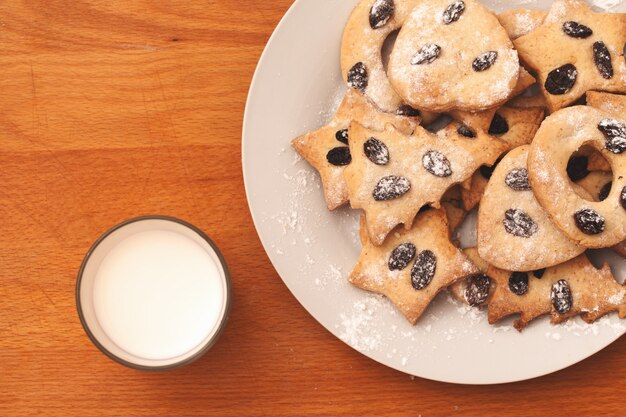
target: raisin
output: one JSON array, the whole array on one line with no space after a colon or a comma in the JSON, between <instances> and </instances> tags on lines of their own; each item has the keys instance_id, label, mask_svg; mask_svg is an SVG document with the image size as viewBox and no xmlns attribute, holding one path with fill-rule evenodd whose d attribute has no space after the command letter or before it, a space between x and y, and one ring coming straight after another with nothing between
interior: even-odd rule
<instances>
[{"instance_id":1,"label":"raisin","mask_svg":"<svg viewBox=\"0 0 626 417\"><path fill-rule=\"evenodd\" d=\"M393 0L376 0L373 4L370 10L369 19L370 26L373 30L384 26L389 20L393 15L395 9Z\"/></svg>"},{"instance_id":2,"label":"raisin","mask_svg":"<svg viewBox=\"0 0 626 417\"><path fill-rule=\"evenodd\" d=\"M389 152L387 146L381 141L375 138L371 137L363 144L365 154L371 162L377 165L386 165L389 161Z\"/></svg>"},{"instance_id":3,"label":"raisin","mask_svg":"<svg viewBox=\"0 0 626 417\"><path fill-rule=\"evenodd\" d=\"M533 275L537 278L540 279L542 278L546 270L546 268L542 268L544 269L541 269L533 271Z\"/></svg>"},{"instance_id":4,"label":"raisin","mask_svg":"<svg viewBox=\"0 0 626 417\"><path fill-rule=\"evenodd\" d=\"M421 113L420 112L419 110L414 108L409 105L401 105L396 111L396 115L410 117L419 117Z\"/></svg>"},{"instance_id":5,"label":"raisin","mask_svg":"<svg viewBox=\"0 0 626 417\"><path fill-rule=\"evenodd\" d=\"M610 52L606 46L603 41L598 41L593 44L593 55L595 64L602 77L606 79L611 79L614 73L611 60L611 56Z\"/></svg>"},{"instance_id":6,"label":"raisin","mask_svg":"<svg viewBox=\"0 0 626 417\"><path fill-rule=\"evenodd\" d=\"M331 164L337 166L342 166L350 164L351 160L351 156L349 147L341 146L343 147L336 147L330 150L327 154L327 161Z\"/></svg>"},{"instance_id":7,"label":"raisin","mask_svg":"<svg viewBox=\"0 0 626 417\"><path fill-rule=\"evenodd\" d=\"M622 190L621 194L620 195L620 203L624 210L626 210L626 185Z\"/></svg>"},{"instance_id":8,"label":"raisin","mask_svg":"<svg viewBox=\"0 0 626 417\"><path fill-rule=\"evenodd\" d=\"M421 290L428 286L434 277L437 264L437 259L434 253L428 249L419 253L411 270L411 278L412 286L417 290Z\"/></svg>"},{"instance_id":9,"label":"raisin","mask_svg":"<svg viewBox=\"0 0 626 417\"><path fill-rule=\"evenodd\" d=\"M578 228L584 233L589 235L593 235L598 234L603 232L605 228L605 219L600 214L595 211L591 209L583 209L578 211L574 214L575 222Z\"/></svg>"},{"instance_id":10,"label":"raisin","mask_svg":"<svg viewBox=\"0 0 626 417\"><path fill-rule=\"evenodd\" d=\"M572 156L569 160L567 166L567 173L570 179L575 182L581 180L589 175L588 164L588 160L587 156Z\"/></svg>"},{"instance_id":11,"label":"raisin","mask_svg":"<svg viewBox=\"0 0 626 417\"><path fill-rule=\"evenodd\" d=\"M347 129L342 129L337 131L335 135L335 137L338 141L343 143L347 145L348 143L349 138L348 135L348 129L346 128Z\"/></svg>"},{"instance_id":12,"label":"raisin","mask_svg":"<svg viewBox=\"0 0 626 417\"><path fill-rule=\"evenodd\" d=\"M368 84L368 75L367 70L365 66L362 62L358 62L348 71L347 78L348 83L350 87L363 91L365 90Z\"/></svg>"},{"instance_id":13,"label":"raisin","mask_svg":"<svg viewBox=\"0 0 626 417\"><path fill-rule=\"evenodd\" d=\"M577 70L575 66L571 64L566 64L551 71L548 75L544 85L545 89L552 95L561 95L565 94L571 90L575 83L577 78Z\"/></svg>"},{"instance_id":14,"label":"raisin","mask_svg":"<svg viewBox=\"0 0 626 417\"><path fill-rule=\"evenodd\" d=\"M426 44L415 54L411 60L411 64L413 65L430 64L439 57L441 51L441 47L435 44Z\"/></svg>"},{"instance_id":15,"label":"raisin","mask_svg":"<svg viewBox=\"0 0 626 417\"><path fill-rule=\"evenodd\" d=\"M522 210L516 209L509 209L505 212L505 216L503 223L506 231L511 234L518 237L528 238L537 232L538 226L532 218Z\"/></svg>"},{"instance_id":16,"label":"raisin","mask_svg":"<svg viewBox=\"0 0 626 417\"><path fill-rule=\"evenodd\" d=\"M484 303L485 303L489 295L490 289L490 279L487 275L483 274L477 274L469 277L466 282L466 286L464 295L467 302L470 306L479 306Z\"/></svg>"},{"instance_id":17,"label":"raisin","mask_svg":"<svg viewBox=\"0 0 626 417\"><path fill-rule=\"evenodd\" d=\"M626 124L619 122L614 119L602 119L598 125L598 129L605 135L605 147L614 154L622 154L626 149Z\"/></svg>"},{"instance_id":18,"label":"raisin","mask_svg":"<svg viewBox=\"0 0 626 417\"><path fill-rule=\"evenodd\" d=\"M388 261L388 267L390 271L399 270L403 270L414 258L416 254L416 248L414 244L410 243L404 243L394 248Z\"/></svg>"},{"instance_id":19,"label":"raisin","mask_svg":"<svg viewBox=\"0 0 626 417\"><path fill-rule=\"evenodd\" d=\"M528 274L524 272L512 272L509 278L509 287L510 291L519 296L524 295L528 291L529 285L528 278Z\"/></svg>"},{"instance_id":20,"label":"raisin","mask_svg":"<svg viewBox=\"0 0 626 417\"><path fill-rule=\"evenodd\" d=\"M481 72L486 70L490 68L495 62L498 56L496 51L488 51L478 56L473 62L472 66L473 70L477 72Z\"/></svg>"},{"instance_id":21,"label":"raisin","mask_svg":"<svg viewBox=\"0 0 626 417\"><path fill-rule=\"evenodd\" d=\"M489 128L488 133L492 135L501 135L506 133L509 131L509 127L508 123L504 117L497 113L496 112L492 120Z\"/></svg>"},{"instance_id":22,"label":"raisin","mask_svg":"<svg viewBox=\"0 0 626 417\"><path fill-rule=\"evenodd\" d=\"M599 192L598 197L599 201L604 201L608 196L611 190L612 185L612 181L610 181L604 185Z\"/></svg>"},{"instance_id":23,"label":"raisin","mask_svg":"<svg viewBox=\"0 0 626 417\"><path fill-rule=\"evenodd\" d=\"M554 308L559 314L565 314L570 311L573 303L572 293L569 285L566 280L561 279L554 284L551 289L551 301Z\"/></svg>"},{"instance_id":24,"label":"raisin","mask_svg":"<svg viewBox=\"0 0 626 417\"><path fill-rule=\"evenodd\" d=\"M582 24L572 21L568 21L563 24L562 29L568 36L581 39L587 38L593 34L592 29Z\"/></svg>"},{"instance_id":25,"label":"raisin","mask_svg":"<svg viewBox=\"0 0 626 417\"><path fill-rule=\"evenodd\" d=\"M377 184L373 192L373 198L377 201L383 201L392 200L401 197L409 191L411 187L410 181L406 178L401 176L390 175L382 178Z\"/></svg>"},{"instance_id":26,"label":"raisin","mask_svg":"<svg viewBox=\"0 0 626 417\"><path fill-rule=\"evenodd\" d=\"M531 188L528 177L528 172L526 168L516 168L509 172L505 178L505 183L512 189L516 191L527 191L531 190Z\"/></svg>"},{"instance_id":27,"label":"raisin","mask_svg":"<svg viewBox=\"0 0 626 417\"><path fill-rule=\"evenodd\" d=\"M455 1L446 8L443 14L443 23L447 25L454 22L459 20L460 17L463 13L465 9L465 3L462 1Z\"/></svg>"},{"instance_id":28,"label":"raisin","mask_svg":"<svg viewBox=\"0 0 626 417\"><path fill-rule=\"evenodd\" d=\"M424 168L430 173L435 176L440 177L447 177L452 175L451 163L442 153L433 150L429 150L423 155L422 162Z\"/></svg>"},{"instance_id":29,"label":"raisin","mask_svg":"<svg viewBox=\"0 0 626 417\"><path fill-rule=\"evenodd\" d=\"M458 127L457 132L461 135L470 138L475 138L477 133L464 124L462 124Z\"/></svg>"}]
</instances>

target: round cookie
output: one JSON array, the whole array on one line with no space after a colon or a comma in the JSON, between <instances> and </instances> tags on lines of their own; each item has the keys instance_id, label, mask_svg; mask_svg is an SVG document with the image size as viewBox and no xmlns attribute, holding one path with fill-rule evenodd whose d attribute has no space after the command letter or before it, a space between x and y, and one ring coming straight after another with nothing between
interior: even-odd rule
<instances>
[{"instance_id":1,"label":"round cookie","mask_svg":"<svg viewBox=\"0 0 626 417\"><path fill-rule=\"evenodd\" d=\"M401 27L411 11L420 0L361 0L353 11L344 29L341 47L341 65L343 77L348 86L361 90L384 111L394 111L401 108L402 100L394 90L389 82L383 63L382 54L382 47L389 34Z\"/></svg>"},{"instance_id":2,"label":"round cookie","mask_svg":"<svg viewBox=\"0 0 626 417\"><path fill-rule=\"evenodd\" d=\"M533 140L528 159L528 169L531 186L538 201L548 213L555 224L571 239L583 246L594 248L609 247L626 239L626 121L611 118L608 114L586 106L576 106L560 110L545 120ZM581 197L574 191L573 186L567 175L566 169L569 157L583 145L590 145L600 152L610 163L613 173L613 185L606 199L600 202L589 201Z\"/></svg>"},{"instance_id":3,"label":"round cookie","mask_svg":"<svg viewBox=\"0 0 626 417\"><path fill-rule=\"evenodd\" d=\"M511 150L500 162L492 174L480 204L478 213L477 244L479 256L487 262L501 269L512 271L531 271L555 265L571 259L584 252L585 248L576 244L567 238L550 220L548 215L535 199L529 183L526 163L530 146L524 145Z\"/></svg>"},{"instance_id":4,"label":"round cookie","mask_svg":"<svg viewBox=\"0 0 626 417\"><path fill-rule=\"evenodd\" d=\"M517 83L520 68L517 53L497 18L476 0L434 0L419 3L402 26L391 55L388 70L388 74L392 85L405 102L413 107L437 112L457 109L475 112L495 107L507 100Z\"/></svg>"}]
</instances>

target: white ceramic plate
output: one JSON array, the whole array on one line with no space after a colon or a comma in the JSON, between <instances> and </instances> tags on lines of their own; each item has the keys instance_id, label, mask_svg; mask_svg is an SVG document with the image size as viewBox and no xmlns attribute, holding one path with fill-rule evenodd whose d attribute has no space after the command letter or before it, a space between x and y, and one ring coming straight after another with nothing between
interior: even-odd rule
<instances>
[{"instance_id":1,"label":"white ceramic plate","mask_svg":"<svg viewBox=\"0 0 626 417\"><path fill-rule=\"evenodd\" d=\"M285 283L302 305L329 331L365 355L392 368L420 377L456 383L481 384L511 382L540 376L569 366L593 354L611 343L626 331L626 326L614 315L602 319L594 325L587 325L578 319L553 327L546 318L536 320L521 335L511 327L511 319L496 326L488 325L485 313L462 305L443 293L436 299L416 326L411 326L386 299L352 287L346 279L360 252L357 214L346 207L333 213L326 210L317 173L290 148L290 139L321 126L331 117L344 92L339 63L340 42L343 28L357 0L296 0L275 30L259 62L249 93L243 125L243 170L248 201L259 236L270 259ZM551 2L540 0L494 0L483 2L494 11L519 7L547 9ZM609 251L598 255L610 261L614 271L622 280L626 277L626 262ZM610 11L626 11L625 2L611 1L619 4ZM471 232L462 236L466 242L472 239Z\"/></svg>"}]
</instances>

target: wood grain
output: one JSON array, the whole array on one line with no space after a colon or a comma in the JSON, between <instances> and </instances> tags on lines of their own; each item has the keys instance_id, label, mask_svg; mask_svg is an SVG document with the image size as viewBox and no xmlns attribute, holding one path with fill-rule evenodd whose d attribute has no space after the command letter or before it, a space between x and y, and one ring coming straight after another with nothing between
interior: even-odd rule
<instances>
[{"instance_id":1,"label":"wood grain","mask_svg":"<svg viewBox=\"0 0 626 417\"><path fill-rule=\"evenodd\" d=\"M265 255L252 224L245 199L240 162L240 132L246 94L257 61L267 40L292 0L173 0L165 2L140 0L7 0L0 2L0 214L0 416L207 415L216 416L357 415L488 416L591 415L626 415L626 402L620 384L626 371L626 340L620 340L593 357L566 370L536 380L494 387L448 385L411 377L371 361L337 340L308 315L284 286ZM146 373L127 369L110 361L89 342L78 321L74 303L75 276L85 251L98 235L123 218L152 213L174 215L194 223L213 237L225 254L233 273L234 303L227 331L210 353L191 366L168 373Z\"/></svg>"}]
</instances>

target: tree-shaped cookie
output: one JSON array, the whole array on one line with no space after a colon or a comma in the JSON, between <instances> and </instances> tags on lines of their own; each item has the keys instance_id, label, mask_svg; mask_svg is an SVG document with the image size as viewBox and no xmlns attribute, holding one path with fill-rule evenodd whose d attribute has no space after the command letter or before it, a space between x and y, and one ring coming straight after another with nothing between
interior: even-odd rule
<instances>
[{"instance_id":1,"label":"tree-shaped cookie","mask_svg":"<svg viewBox=\"0 0 626 417\"><path fill-rule=\"evenodd\" d=\"M335 115L329 123L317 130L296 138L292 142L292 147L320 173L323 186L324 194L328 209L332 210L348 202L348 195L346 183L343 174L345 167L351 163L351 158L349 146L348 127L351 121L355 120L376 130L382 130L386 124L392 124L400 131L407 134L411 133L419 120L418 118L381 112L374 104L370 102L360 93L353 89L349 89L346 94Z\"/></svg>"},{"instance_id":2,"label":"tree-shaped cookie","mask_svg":"<svg viewBox=\"0 0 626 417\"><path fill-rule=\"evenodd\" d=\"M496 267L508 270L521 271L535 270L562 263L582 253L586 249L568 239L550 220L548 215L536 200L528 180L527 161L529 146L525 145L512 150L501 160L488 183L478 211L477 246L480 257Z\"/></svg>"},{"instance_id":3,"label":"tree-shaped cookie","mask_svg":"<svg viewBox=\"0 0 626 417\"><path fill-rule=\"evenodd\" d=\"M491 324L513 314L520 314L520 318L513 325L520 331L532 320L540 316L550 313L552 323L559 323L580 314L583 320L590 323L613 311L618 311L620 319L626 317L626 289L615 280L608 265L603 265L602 269L595 269L586 256L583 254L562 264L533 272L513 272L491 267L487 271L487 275L497 284L488 302L488 319Z\"/></svg>"},{"instance_id":4,"label":"tree-shaped cookie","mask_svg":"<svg viewBox=\"0 0 626 417\"><path fill-rule=\"evenodd\" d=\"M498 14L498 19L512 41L531 32L541 26L548 12L542 10L522 9L514 9L512 10L508 10Z\"/></svg>"},{"instance_id":5,"label":"tree-shaped cookie","mask_svg":"<svg viewBox=\"0 0 626 417\"><path fill-rule=\"evenodd\" d=\"M467 179L480 165L493 163L499 155L507 149L508 145L477 130L475 137L467 137L460 134L451 126L433 135L418 125L413 135L405 136L389 125L382 133L367 129L354 121L350 126L349 131L352 162L344 171L352 207L364 209L370 239L375 245L380 245L389 232L401 223L409 229L415 216L422 206L429 204L438 207L442 195L453 185Z\"/></svg>"},{"instance_id":6,"label":"tree-shaped cookie","mask_svg":"<svg viewBox=\"0 0 626 417\"><path fill-rule=\"evenodd\" d=\"M416 108L432 111L445 111L456 109L475 112L496 107L508 99L517 82L519 74L519 59L507 34L494 15L476 0L430 0L418 3L401 29L390 57L388 73L392 85L405 102Z\"/></svg>"},{"instance_id":7,"label":"tree-shaped cookie","mask_svg":"<svg viewBox=\"0 0 626 417\"><path fill-rule=\"evenodd\" d=\"M405 316L411 323L415 324L434 297L442 290L456 281L478 272L477 268L467 258L463 253L450 242L446 214L441 210L430 209L419 214L410 229L399 229L390 235L383 245L377 246L366 240L356 265L349 278L350 282L360 288L385 295ZM362 239L367 239L367 232L363 230Z\"/></svg>"},{"instance_id":8,"label":"tree-shaped cookie","mask_svg":"<svg viewBox=\"0 0 626 417\"><path fill-rule=\"evenodd\" d=\"M486 275L490 265L480 257L475 247L463 248L463 252L474 265L478 266L479 272L456 282L447 288L453 297L474 307L479 307L486 306L495 288L495 282Z\"/></svg>"},{"instance_id":9,"label":"tree-shaped cookie","mask_svg":"<svg viewBox=\"0 0 626 417\"><path fill-rule=\"evenodd\" d=\"M555 0L548 15L541 26L528 34L515 40L514 44L520 55L521 61L538 73L539 82L551 112L564 107L574 102L589 90L599 90L617 92L626 92L626 65L623 48L626 37L626 14L596 13L582 0Z\"/></svg>"}]
</instances>

